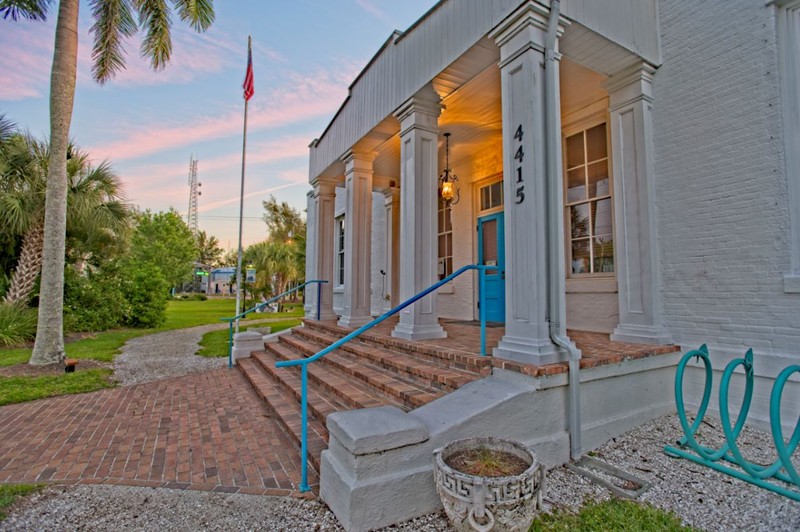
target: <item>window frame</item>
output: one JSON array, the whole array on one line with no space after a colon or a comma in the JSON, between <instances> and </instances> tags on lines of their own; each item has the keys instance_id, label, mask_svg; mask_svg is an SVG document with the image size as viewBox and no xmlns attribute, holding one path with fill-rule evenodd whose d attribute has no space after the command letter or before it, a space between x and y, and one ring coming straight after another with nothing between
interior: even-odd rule
<instances>
[{"instance_id":1,"label":"window frame","mask_svg":"<svg viewBox=\"0 0 800 532\"><path fill-rule=\"evenodd\" d=\"M453 233L452 212L453 208L452 203L446 201L438 194L437 199L437 279L441 280L453 273L453 250L454 246L453 237ZM450 252L447 256L447 247L445 243L444 255L440 254L439 240L444 237L446 243L449 235ZM449 219L450 228L446 229L446 224L441 222L446 220ZM443 273L439 273L439 269L444 262Z\"/></svg>"},{"instance_id":2,"label":"window frame","mask_svg":"<svg viewBox=\"0 0 800 532\"><path fill-rule=\"evenodd\" d=\"M612 154L610 120L609 116L605 112L600 115L595 114L582 120L576 121L567 127L562 127L562 189L563 195L562 204L564 220L564 234L565 272L567 280L588 282L592 280L609 281L603 285L603 291L610 291L612 287L616 287L616 274L618 267L618 260L616 249L614 182L612 163ZM586 204L591 207L592 202L596 202L605 199L609 199L611 208L611 232L613 251L613 272L594 272L572 273L572 234L570 218L570 208L575 205ZM588 190L586 199L568 202L568 171L580 167L568 168L567 139L579 133L583 134L584 156L583 166L588 169L589 164L600 162L603 158L597 159L590 162L587 158L586 132L600 125L605 125L606 153L605 158L609 181L608 186L608 193L601 196L588 197ZM592 245L595 235L591 228L588 240L590 256L589 262L590 268L594 267L593 260L594 250Z\"/></svg>"},{"instance_id":3,"label":"window frame","mask_svg":"<svg viewBox=\"0 0 800 532\"><path fill-rule=\"evenodd\" d=\"M335 218L336 244L336 287L344 287L345 251L345 215L340 215Z\"/></svg>"}]
</instances>

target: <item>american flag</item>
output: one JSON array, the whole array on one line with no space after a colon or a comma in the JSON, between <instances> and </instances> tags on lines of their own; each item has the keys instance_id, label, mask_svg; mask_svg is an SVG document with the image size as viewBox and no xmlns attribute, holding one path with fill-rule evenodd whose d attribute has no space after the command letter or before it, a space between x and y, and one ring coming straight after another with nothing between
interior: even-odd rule
<instances>
[{"instance_id":1,"label":"american flag","mask_svg":"<svg viewBox=\"0 0 800 532\"><path fill-rule=\"evenodd\" d=\"M249 99L253 96L254 92L254 81L252 60L252 56L251 41L248 37L248 58L246 74L245 79L243 85L244 93L244 97L245 101L249 101Z\"/></svg>"}]
</instances>

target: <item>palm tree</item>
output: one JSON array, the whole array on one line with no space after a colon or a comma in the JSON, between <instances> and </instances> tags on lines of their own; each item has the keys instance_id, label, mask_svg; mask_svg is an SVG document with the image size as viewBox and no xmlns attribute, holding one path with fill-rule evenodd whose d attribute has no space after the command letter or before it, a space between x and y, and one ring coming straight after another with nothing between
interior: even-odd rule
<instances>
[{"instance_id":1,"label":"palm tree","mask_svg":"<svg viewBox=\"0 0 800 532\"><path fill-rule=\"evenodd\" d=\"M16 134L5 142L0 155L2 166L0 173L0 223L10 235L22 239L22 248L4 301L11 303L27 303L42 266L42 254L44 230L46 177L48 173L49 151L47 144L28 135ZM124 202L121 181L106 161L94 168L87 153L71 145L69 151L71 156L67 163L68 189L68 202L66 228L71 250L77 253L81 261L85 261L92 253L101 253L120 241L119 235L128 229L131 213L129 205Z\"/></svg>"},{"instance_id":2,"label":"palm tree","mask_svg":"<svg viewBox=\"0 0 800 532\"><path fill-rule=\"evenodd\" d=\"M42 270L40 300L43 304L39 311L37 335L30 363L36 365L60 362L64 357L63 326L63 292L66 234L67 198L67 154L75 88L77 61L79 0L60 0L56 27L55 46L50 85L50 157L46 192ZM154 70L162 69L169 60L172 48L170 34L172 10L164 0L91 0L94 41L92 56L94 79L102 84L125 66L123 42L142 28L145 34L141 47L142 56L149 58ZM180 19L199 32L205 31L214 20L213 0L173 0L172 4ZM53 0L0 0L0 14L7 18L17 19L44 20Z\"/></svg>"}]
</instances>

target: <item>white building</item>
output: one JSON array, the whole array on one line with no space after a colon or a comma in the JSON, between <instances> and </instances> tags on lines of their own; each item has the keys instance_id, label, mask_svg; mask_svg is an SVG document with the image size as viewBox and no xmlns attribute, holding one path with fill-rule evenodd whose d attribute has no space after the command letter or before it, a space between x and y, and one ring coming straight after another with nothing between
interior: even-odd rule
<instances>
[{"instance_id":1,"label":"white building","mask_svg":"<svg viewBox=\"0 0 800 532\"><path fill-rule=\"evenodd\" d=\"M611 341L681 345L685 351L708 343L716 371L754 347L757 403L750 419L767 425L766 403L772 379L786 366L800 362L800 0L704 2L693 0L562 0L557 19L555 0L442 0L406 31L393 33L351 85L349 95L320 137L311 143L308 206L307 279L326 279L320 301L322 320L337 317L340 325L357 327L468 263L499 266L483 301L491 320L505 323L505 333L492 355L538 365L566 359L571 345L567 330L609 333ZM438 319L475 320L479 317L477 277L466 274L402 312L392 335L409 340L437 338L445 334ZM442 200L442 175L446 166L445 133L449 133L449 170L458 177L452 202ZM307 316L316 317L316 292L308 292ZM799 404L784 405L787 421L798 418Z\"/></svg>"}]
</instances>

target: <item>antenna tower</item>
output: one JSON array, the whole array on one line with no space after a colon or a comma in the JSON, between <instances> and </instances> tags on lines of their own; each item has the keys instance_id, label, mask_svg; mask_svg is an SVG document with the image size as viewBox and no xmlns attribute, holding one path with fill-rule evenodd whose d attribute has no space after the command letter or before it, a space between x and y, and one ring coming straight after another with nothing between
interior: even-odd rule
<instances>
[{"instance_id":1,"label":"antenna tower","mask_svg":"<svg viewBox=\"0 0 800 532\"><path fill-rule=\"evenodd\" d=\"M188 182L190 190L189 206L187 218L187 225L194 235L198 233L198 198L201 194L200 188L202 184L198 182L197 169L197 161L192 154L190 157L189 173Z\"/></svg>"}]
</instances>

